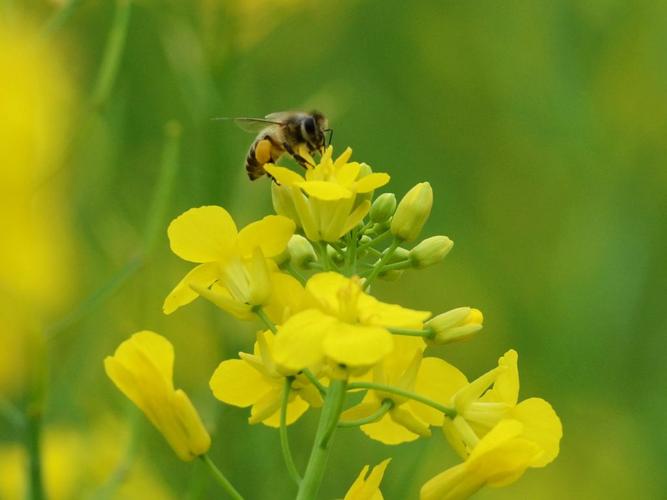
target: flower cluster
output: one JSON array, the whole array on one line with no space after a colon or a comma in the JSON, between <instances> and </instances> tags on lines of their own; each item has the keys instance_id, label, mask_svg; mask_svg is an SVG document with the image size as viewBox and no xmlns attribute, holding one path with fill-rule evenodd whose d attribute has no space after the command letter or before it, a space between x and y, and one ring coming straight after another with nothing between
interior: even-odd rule
<instances>
[{"instance_id":1,"label":"flower cluster","mask_svg":"<svg viewBox=\"0 0 667 500\"><path fill-rule=\"evenodd\" d=\"M469 339L483 328L483 314L477 309L466 306L435 313L383 302L370 293L376 279L396 280L405 272L433 266L444 259L454 245L448 237L439 234L418 241L432 208L433 192L427 181L416 185L399 202L391 192L373 198L374 191L390 182L389 174L373 172L367 164L352 162L349 148L336 158L328 147L302 176L283 166L267 165L276 213L238 230L230 214L220 206L205 206L188 210L171 223L167 231L173 253L196 265L164 299L164 313L169 314L200 296L241 321L256 321L262 327L237 359L222 360L209 382L214 397L227 404L250 409L249 422L278 428L287 470L297 486L299 499L316 498L333 435L338 428L358 427L369 438L390 446L427 437L438 431L463 461L427 481L421 489L421 499L465 499L485 485L502 486L517 480L528 467L544 467L558 455L562 430L559 418L547 401L536 397L519 401L518 354L510 349L498 360L498 366L471 381L459 370L445 360L427 354L431 346ZM172 387L173 350L167 340L151 332L140 332L127 341L105 363L109 376L144 412L182 459L206 454L211 440L187 397ZM302 477L291 457L286 428L311 409L319 409L320 418L310 459ZM380 498L379 485L389 460L385 460L369 474L366 465L344 498ZM239 495L230 485L230 495Z\"/></svg>"}]
</instances>

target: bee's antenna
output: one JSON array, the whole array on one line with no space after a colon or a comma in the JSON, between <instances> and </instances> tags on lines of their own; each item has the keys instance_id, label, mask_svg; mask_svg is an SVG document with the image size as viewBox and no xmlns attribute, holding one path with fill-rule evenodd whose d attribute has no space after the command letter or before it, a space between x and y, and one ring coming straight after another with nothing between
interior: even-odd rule
<instances>
[{"instance_id":1,"label":"bee's antenna","mask_svg":"<svg viewBox=\"0 0 667 500\"><path fill-rule=\"evenodd\" d=\"M327 147L331 145L333 136L333 129L331 128L327 128L329 129L325 129L324 132L328 132L329 133L328 144L327 142Z\"/></svg>"}]
</instances>

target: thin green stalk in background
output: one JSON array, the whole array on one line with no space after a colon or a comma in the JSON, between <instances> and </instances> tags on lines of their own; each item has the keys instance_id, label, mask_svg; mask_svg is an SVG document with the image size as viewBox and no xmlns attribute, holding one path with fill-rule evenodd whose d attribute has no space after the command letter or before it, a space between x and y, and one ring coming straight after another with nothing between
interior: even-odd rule
<instances>
[{"instance_id":1,"label":"thin green stalk in background","mask_svg":"<svg viewBox=\"0 0 667 500\"><path fill-rule=\"evenodd\" d=\"M298 486L301 482L301 478L295 464L290 450L287 432L287 409L289 401L289 397L291 389L292 377L286 377L285 380L281 403L280 416L280 440L283 457L289 473L291 477Z\"/></svg>"},{"instance_id":2,"label":"thin green stalk in background","mask_svg":"<svg viewBox=\"0 0 667 500\"><path fill-rule=\"evenodd\" d=\"M297 500L311 500L316 499L323 476L331 445L331 428L335 429L343 402L345 398L345 381L339 380L332 380L321 413L316 434L306 470L297 495Z\"/></svg>"},{"instance_id":3,"label":"thin green stalk in background","mask_svg":"<svg viewBox=\"0 0 667 500\"><path fill-rule=\"evenodd\" d=\"M29 410L27 417L26 442L26 446L28 453L28 498L31 500L42 500L46 498L43 486L41 459L41 426L42 415L41 408L34 408Z\"/></svg>"},{"instance_id":4,"label":"thin green stalk in background","mask_svg":"<svg viewBox=\"0 0 667 500\"><path fill-rule=\"evenodd\" d=\"M161 228L165 225L167 204L172 192L179 164L181 129L179 122L171 121L165 127L165 140L157 185L153 195L147 219L147 226L143 246L139 253L134 257L105 283L86 298L68 314L52 325L45 332L47 340L51 340L69 329L111 297L133 276L144 266L147 257L153 249Z\"/></svg>"},{"instance_id":5,"label":"thin green stalk in background","mask_svg":"<svg viewBox=\"0 0 667 500\"><path fill-rule=\"evenodd\" d=\"M200 457L207 466L209 471L218 483L229 496L231 498L238 500L243 500L243 497L234 487L210 458L207 454L200 456Z\"/></svg>"},{"instance_id":6,"label":"thin green stalk in background","mask_svg":"<svg viewBox=\"0 0 667 500\"><path fill-rule=\"evenodd\" d=\"M94 108L100 108L106 101L110 94L114 84L119 67L126 40L131 10L131 0L116 0L116 7L112 24L105 48L104 54L97 77L92 96L92 104Z\"/></svg>"},{"instance_id":7,"label":"thin green stalk in background","mask_svg":"<svg viewBox=\"0 0 667 500\"><path fill-rule=\"evenodd\" d=\"M52 16L44 27L43 34L45 37L49 37L59 30L68 20L72 15L76 9L82 2L82 0L69 0L65 5L59 8Z\"/></svg>"}]
</instances>

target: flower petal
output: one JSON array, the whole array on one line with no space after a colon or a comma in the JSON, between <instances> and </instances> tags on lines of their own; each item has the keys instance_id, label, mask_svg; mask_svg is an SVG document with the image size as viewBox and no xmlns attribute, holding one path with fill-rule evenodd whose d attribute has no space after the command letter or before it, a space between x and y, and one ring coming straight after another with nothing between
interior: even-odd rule
<instances>
[{"instance_id":1,"label":"flower petal","mask_svg":"<svg viewBox=\"0 0 667 500\"><path fill-rule=\"evenodd\" d=\"M392 335L385 329L378 327L355 325L341 322L337 322L330 330L329 334L325 337L322 345L326 356L338 363L353 367L369 367L376 363L392 351L394 343Z\"/></svg>"},{"instance_id":2,"label":"flower petal","mask_svg":"<svg viewBox=\"0 0 667 500\"><path fill-rule=\"evenodd\" d=\"M361 430L370 438L388 445L393 445L413 441L419 438L419 435L411 432L402 426L393 421L389 414L385 414L378 422L362 425Z\"/></svg>"},{"instance_id":3,"label":"flower petal","mask_svg":"<svg viewBox=\"0 0 667 500\"><path fill-rule=\"evenodd\" d=\"M381 302L369 295L363 294L359 299L360 320L366 324L381 326L403 328L413 328L417 329L422 328L424 321L429 317L431 313L427 311L421 311L409 309L398 305L385 303Z\"/></svg>"},{"instance_id":4,"label":"flower petal","mask_svg":"<svg viewBox=\"0 0 667 500\"><path fill-rule=\"evenodd\" d=\"M279 215L271 215L250 224L243 228L238 234L239 248L241 255L245 257L251 256L256 248L260 248L264 256L268 258L276 256L280 254L286 249L288 241L293 234L295 229L295 223L286 217Z\"/></svg>"},{"instance_id":5,"label":"flower petal","mask_svg":"<svg viewBox=\"0 0 667 500\"><path fill-rule=\"evenodd\" d=\"M217 263L205 263L197 266L190 271L186 275L169 294L165 299L163 305L163 313L169 315L179 308L190 303L198 297L198 293L193 290L191 286L194 285L203 288L208 288L218 279L219 273L219 269Z\"/></svg>"},{"instance_id":6,"label":"flower petal","mask_svg":"<svg viewBox=\"0 0 667 500\"><path fill-rule=\"evenodd\" d=\"M237 228L232 218L224 208L217 206L204 206L193 208L183 213L171 222L167 231L172 251L184 260L198 263L213 262L230 252L236 243L237 233Z\"/></svg>"},{"instance_id":7,"label":"flower petal","mask_svg":"<svg viewBox=\"0 0 667 500\"><path fill-rule=\"evenodd\" d=\"M452 396L461 388L467 384L467 380L464 374L452 365L439 358L432 357L428 357L423 359L418 373L415 385L415 392L441 404L446 405L450 405ZM435 409L414 401L408 403L418 416L427 422L432 425L443 425L443 415Z\"/></svg>"},{"instance_id":8,"label":"flower petal","mask_svg":"<svg viewBox=\"0 0 667 500\"><path fill-rule=\"evenodd\" d=\"M228 404L240 407L247 407L253 405L268 392L272 390L272 386L267 379L249 364L243 360L237 359L232 359L221 362L210 379L209 386L217 399Z\"/></svg>"},{"instance_id":9,"label":"flower petal","mask_svg":"<svg viewBox=\"0 0 667 500\"><path fill-rule=\"evenodd\" d=\"M358 193L365 193L370 192L374 190L387 184L390 180L390 176L386 173L372 173L363 177L356 182L353 189Z\"/></svg>"},{"instance_id":10,"label":"flower petal","mask_svg":"<svg viewBox=\"0 0 667 500\"><path fill-rule=\"evenodd\" d=\"M272 164L265 164L264 167L265 171L269 173L281 186L291 186L303 181L305 179L290 169Z\"/></svg>"},{"instance_id":11,"label":"flower petal","mask_svg":"<svg viewBox=\"0 0 667 500\"><path fill-rule=\"evenodd\" d=\"M292 316L287 322L278 328L278 333L275 339L273 353L275 362L283 368L289 371L297 371L315 364L321 361L323 356L322 342L329 328L335 323L334 319L315 309L309 309Z\"/></svg>"},{"instance_id":12,"label":"flower petal","mask_svg":"<svg viewBox=\"0 0 667 500\"><path fill-rule=\"evenodd\" d=\"M286 418L286 425L290 425L297 421L309 408L309 404L300 397L297 396L292 398L287 407ZM278 428L280 425L280 409L261 422L269 427Z\"/></svg>"},{"instance_id":13,"label":"flower petal","mask_svg":"<svg viewBox=\"0 0 667 500\"><path fill-rule=\"evenodd\" d=\"M305 192L310 196L325 201L334 201L342 199L346 199L352 197L354 193L350 190L339 184L333 182L315 180L311 181L304 181L296 184Z\"/></svg>"},{"instance_id":14,"label":"flower petal","mask_svg":"<svg viewBox=\"0 0 667 500\"><path fill-rule=\"evenodd\" d=\"M543 451L542 455L531 463L531 467L543 467L555 459L559 453L559 444L563 434L561 421L549 403L541 398L530 398L521 402L514 408L510 411L511 416L524 424L523 436L532 441L538 444Z\"/></svg>"}]
</instances>

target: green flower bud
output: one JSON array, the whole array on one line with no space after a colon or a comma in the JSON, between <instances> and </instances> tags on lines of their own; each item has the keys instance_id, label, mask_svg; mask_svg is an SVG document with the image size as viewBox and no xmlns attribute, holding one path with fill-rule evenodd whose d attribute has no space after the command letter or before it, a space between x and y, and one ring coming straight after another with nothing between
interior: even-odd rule
<instances>
[{"instance_id":1,"label":"green flower bud","mask_svg":"<svg viewBox=\"0 0 667 500\"><path fill-rule=\"evenodd\" d=\"M304 237L295 233L290 239L288 243L287 248L290 258L290 262L301 268L306 268L311 263L316 261L316 255L313 247L309 241Z\"/></svg>"},{"instance_id":2,"label":"green flower bud","mask_svg":"<svg viewBox=\"0 0 667 500\"><path fill-rule=\"evenodd\" d=\"M444 344L459 341L467 340L474 334L482 329L483 323L483 315L478 309L467 307L461 307L446 312L434 317L425 323L426 327L434 331L432 342L436 344Z\"/></svg>"},{"instance_id":3,"label":"green flower bud","mask_svg":"<svg viewBox=\"0 0 667 500\"><path fill-rule=\"evenodd\" d=\"M397 203L395 194L391 193L384 193L376 198L371 207L369 214L371 221L378 223L382 223L388 221L389 219L394 213L396 209Z\"/></svg>"},{"instance_id":4,"label":"green flower bud","mask_svg":"<svg viewBox=\"0 0 667 500\"><path fill-rule=\"evenodd\" d=\"M370 236L366 235L362 235L359 241L359 245L367 244L371 242L372 240L372 238Z\"/></svg>"},{"instance_id":5,"label":"green flower bud","mask_svg":"<svg viewBox=\"0 0 667 500\"><path fill-rule=\"evenodd\" d=\"M397 238L404 241L411 241L417 238L430 214L433 202L433 194L431 186L428 182L422 182L413 187L401 200L392 219L390 228L393 235Z\"/></svg>"},{"instance_id":6,"label":"green flower bud","mask_svg":"<svg viewBox=\"0 0 667 500\"><path fill-rule=\"evenodd\" d=\"M371 191L366 193L357 193L354 205L354 209L355 208L365 201L369 201L370 202L373 196L373 192ZM358 180L369 175L373 173L372 169L369 165L365 163L361 163L359 173L356 180Z\"/></svg>"},{"instance_id":7,"label":"green flower bud","mask_svg":"<svg viewBox=\"0 0 667 500\"><path fill-rule=\"evenodd\" d=\"M422 241L409 252L409 257L413 267L420 269L436 264L443 260L452 248L454 244L447 236L433 236Z\"/></svg>"}]
</instances>

